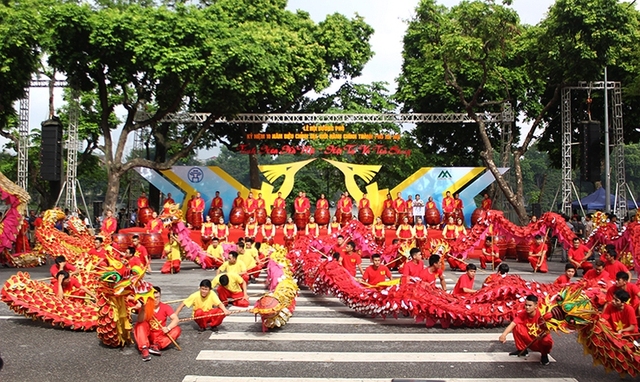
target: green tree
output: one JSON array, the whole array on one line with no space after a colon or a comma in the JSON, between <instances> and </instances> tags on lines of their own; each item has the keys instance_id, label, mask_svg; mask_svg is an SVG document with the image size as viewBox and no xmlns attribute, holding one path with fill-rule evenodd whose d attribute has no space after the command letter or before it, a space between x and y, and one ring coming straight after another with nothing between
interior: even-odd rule
<instances>
[{"instance_id":1,"label":"green tree","mask_svg":"<svg viewBox=\"0 0 640 382\"><path fill-rule=\"evenodd\" d=\"M98 8L70 3L59 4L44 11L49 33L44 41L50 65L67 76L72 87L86 91L93 90L97 93L100 133L104 142L97 147L104 153L108 184L105 199L106 207L114 208L119 190L119 178L132 168L142 166L163 171L200 148L208 148L219 142L231 146L238 142L244 127L230 126L214 127L214 121L223 116L230 117L239 112L285 110L311 90L320 90L329 85L332 79L357 75L371 54L368 41L371 30L360 18L349 20L339 15L332 15L320 24L313 23L305 12L292 13L284 9L286 2L273 0L249 1L220 0L204 7L177 5L170 7L118 3L114 5L107 3ZM155 146L155 158L139 157L125 159L125 145L130 134L141 129L149 130L151 146ZM160 123L167 114L178 111L195 111L212 113L205 123L198 124ZM123 107L126 112L121 133L117 134L110 121L116 107Z\"/></svg>"},{"instance_id":2,"label":"green tree","mask_svg":"<svg viewBox=\"0 0 640 382\"><path fill-rule=\"evenodd\" d=\"M40 64L40 50L38 44L38 37L40 32L41 24L38 13L33 11L38 6L32 1L7 1L0 2L0 85L0 131L0 135L17 143L17 137L8 130L10 130L9 117L15 114L13 103L24 96L24 89L28 87L32 76Z\"/></svg>"}]
</instances>

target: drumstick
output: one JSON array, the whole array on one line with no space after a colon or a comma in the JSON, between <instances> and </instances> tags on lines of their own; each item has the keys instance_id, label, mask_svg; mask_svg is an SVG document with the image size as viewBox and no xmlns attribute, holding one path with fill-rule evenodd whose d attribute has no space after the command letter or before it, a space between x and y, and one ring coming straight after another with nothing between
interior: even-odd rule
<instances>
[{"instance_id":1,"label":"drumstick","mask_svg":"<svg viewBox=\"0 0 640 382\"><path fill-rule=\"evenodd\" d=\"M180 323L192 321L199 319L210 318L219 316L224 315L229 315L243 313L248 312L251 310L249 309L244 309L242 310L237 310L231 311L227 314L223 312L224 313L218 313L214 314L195 317L186 318L182 319L179 320Z\"/></svg>"},{"instance_id":2,"label":"drumstick","mask_svg":"<svg viewBox=\"0 0 640 382\"><path fill-rule=\"evenodd\" d=\"M170 339L170 341L173 343L177 350L181 351L182 350L173 337L168 332L164 334ZM151 317L158 326L162 327L162 326L159 320L154 316Z\"/></svg>"}]
</instances>

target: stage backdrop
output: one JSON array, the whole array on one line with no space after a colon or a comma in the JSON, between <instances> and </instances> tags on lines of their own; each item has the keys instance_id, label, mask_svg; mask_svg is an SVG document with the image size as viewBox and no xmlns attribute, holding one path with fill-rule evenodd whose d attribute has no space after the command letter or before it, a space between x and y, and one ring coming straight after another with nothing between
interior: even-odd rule
<instances>
[{"instance_id":1,"label":"stage backdrop","mask_svg":"<svg viewBox=\"0 0 640 382\"><path fill-rule=\"evenodd\" d=\"M324 159L320 159L332 164L343 173L345 188L354 199L356 205L366 191L372 207L378 217L382 211L382 204L388 192L395 199L399 191L406 201L408 195L420 194L425 203L430 195L439 207L446 192L450 191L452 195L458 191L464 205L464 215L468 226L471 214L476 207L474 197L496 180L485 167L428 167L422 168L392 189L379 189L377 182L371 182L380 169L381 165L367 165L353 164ZM259 166L260 170L268 181L263 182L260 189L249 190L219 167L189 166L175 166L170 170L159 172L144 168L135 169L139 174L165 194L171 192L175 202L183 204L183 211L186 212L186 208L182 202L191 198L196 192L200 192L206 203L205 213L207 213L216 191L220 191L224 206L223 211L225 216L229 216L231 203L239 191L244 199L252 191L255 198L260 193L265 200L269 210L279 191L285 199L291 193L297 172L317 159L283 164ZM360 190L354 177L359 177L367 183L366 190ZM274 190L272 183L280 177L284 177L283 183L278 190ZM504 174L509 168L500 168L500 173ZM313 206L316 201L311 201Z\"/></svg>"}]
</instances>

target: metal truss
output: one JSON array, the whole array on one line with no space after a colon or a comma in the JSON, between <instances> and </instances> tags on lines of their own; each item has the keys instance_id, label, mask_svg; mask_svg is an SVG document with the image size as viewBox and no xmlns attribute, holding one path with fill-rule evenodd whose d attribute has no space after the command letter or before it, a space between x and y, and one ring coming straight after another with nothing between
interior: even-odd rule
<instances>
[{"instance_id":1,"label":"metal truss","mask_svg":"<svg viewBox=\"0 0 640 382\"><path fill-rule=\"evenodd\" d=\"M572 147L571 143L572 139L571 116L571 88L567 87L562 89L561 100L561 112L562 134L562 191L561 189L562 212L571 217L571 203L572 179L572 166L571 168Z\"/></svg>"},{"instance_id":2,"label":"metal truss","mask_svg":"<svg viewBox=\"0 0 640 382\"><path fill-rule=\"evenodd\" d=\"M476 121L465 113L416 113L394 114L333 114L271 113L262 114L252 113L237 114L234 118L228 120L224 118L217 119L215 123L273 124L316 124L320 123L331 124L366 123L475 123ZM159 121L173 123L202 123L208 120L210 113L169 113ZM505 117L505 112L498 113L480 113L476 115L486 123L502 122ZM137 122L150 118L149 114L142 114L136 117ZM513 122L513 110L510 115Z\"/></svg>"},{"instance_id":3,"label":"metal truss","mask_svg":"<svg viewBox=\"0 0 640 382\"><path fill-rule=\"evenodd\" d=\"M20 100L19 121L18 160L17 184L25 190L28 188L28 159L29 137L29 99L30 91L28 87L25 91L25 94L24 98Z\"/></svg>"},{"instance_id":4,"label":"metal truss","mask_svg":"<svg viewBox=\"0 0 640 382\"><path fill-rule=\"evenodd\" d=\"M612 91L612 106L613 111L611 120L614 137L613 148L614 154L616 185L616 200L618 201L615 213L620 217L625 217L628 211L627 206L626 177L624 159L624 148L622 104L621 89L621 83L614 81L607 81L606 86L604 81L590 82L582 81L576 86L566 87L562 89L562 100L561 98L562 114L562 212L570 216L571 212L571 194L572 184L571 159L571 90L599 90ZM605 150L610 150L610 147L606 147ZM605 191L611 193L611 189Z\"/></svg>"},{"instance_id":5,"label":"metal truss","mask_svg":"<svg viewBox=\"0 0 640 382\"><path fill-rule=\"evenodd\" d=\"M69 105L69 124L67 134L67 151L66 184L66 189L64 207L69 209L72 213L76 213L77 209L76 189L77 183L77 156L79 147L78 136L79 102L79 95L77 91L73 91Z\"/></svg>"},{"instance_id":6,"label":"metal truss","mask_svg":"<svg viewBox=\"0 0 640 382\"><path fill-rule=\"evenodd\" d=\"M28 188L28 152L30 128L29 125L29 104L30 88L33 87L38 88L49 87L51 80L35 79L30 82L30 87L25 89L25 96L20 101L19 141L18 148L18 163L17 184L25 190ZM67 87L68 85L66 80L56 80L54 87Z\"/></svg>"}]
</instances>

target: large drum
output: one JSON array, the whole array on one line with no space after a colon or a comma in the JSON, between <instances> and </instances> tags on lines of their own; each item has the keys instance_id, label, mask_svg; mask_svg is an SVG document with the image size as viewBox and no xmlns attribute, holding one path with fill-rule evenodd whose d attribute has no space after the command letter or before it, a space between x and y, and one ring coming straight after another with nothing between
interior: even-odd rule
<instances>
[{"instance_id":1,"label":"large drum","mask_svg":"<svg viewBox=\"0 0 640 382\"><path fill-rule=\"evenodd\" d=\"M317 224L322 225L328 225L330 221L330 213L329 209L325 208L320 208L315 210L314 217Z\"/></svg>"},{"instance_id":2,"label":"large drum","mask_svg":"<svg viewBox=\"0 0 640 382\"><path fill-rule=\"evenodd\" d=\"M425 215L425 221L427 225L434 226L439 225L441 222L441 216L439 210L436 208L430 208L426 210Z\"/></svg>"},{"instance_id":3,"label":"large drum","mask_svg":"<svg viewBox=\"0 0 640 382\"><path fill-rule=\"evenodd\" d=\"M137 218L139 226L144 227L148 221L152 219L153 210L152 209L148 207L143 207L145 208L140 208L138 211Z\"/></svg>"},{"instance_id":4,"label":"large drum","mask_svg":"<svg viewBox=\"0 0 640 382\"><path fill-rule=\"evenodd\" d=\"M475 224L477 224L479 220L483 218L485 215L485 211L481 208L476 208L473 212L471 216L471 224L472 228Z\"/></svg>"},{"instance_id":5,"label":"large drum","mask_svg":"<svg viewBox=\"0 0 640 382\"><path fill-rule=\"evenodd\" d=\"M353 218L352 212L343 212L341 215L341 219L340 223L342 227L343 227L350 222Z\"/></svg>"},{"instance_id":6,"label":"large drum","mask_svg":"<svg viewBox=\"0 0 640 382\"><path fill-rule=\"evenodd\" d=\"M209 210L208 216L210 217L212 222L216 224L218 223L221 217L224 218L224 215L222 209L218 207L211 207Z\"/></svg>"},{"instance_id":7,"label":"large drum","mask_svg":"<svg viewBox=\"0 0 640 382\"><path fill-rule=\"evenodd\" d=\"M231 211L229 218L231 225L236 226L241 226L244 224L245 220L245 213L243 209L241 208L233 208Z\"/></svg>"},{"instance_id":8,"label":"large drum","mask_svg":"<svg viewBox=\"0 0 640 382\"><path fill-rule=\"evenodd\" d=\"M368 207L364 208L363 208L358 211L358 219L361 223L365 225L369 225L373 224L374 220L374 215L372 209Z\"/></svg>"},{"instance_id":9,"label":"large drum","mask_svg":"<svg viewBox=\"0 0 640 382\"><path fill-rule=\"evenodd\" d=\"M141 234L141 243L146 249L151 258L161 258L164 246L164 242L160 233L150 233L146 234Z\"/></svg>"},{"instance_id":10,"label":"large drum","mask_svg":"<svg viewBox=\"0 0 640 382\"><path fill-rule=\"evenodd\" d=\"M116 233L112 235L112 246L116 249L121 252L125 252L128 247L133 245L132 244L132 238L133 234L127 233Z\"/></svg>"},{"instance_id":11,"label":"large drum","mask_svg":"<svg viewBox=\"0 0 640 382\"><path fill-rule=\"evenodd\" d=\"M304 211L306 212L296 212L294 215L294 219L293 219L298 231L304 231L309 220L310 215L308 211Z\"/></svg>"},{"instance_id":12,"label":"large drum","mask_svg":"<svg viewBox=\"0 0 640 382\"><path fill-rule=\"evenodd\" d=\"M287 214L285 209L281 207L277 207L279 208L274 208L271 212L271 217L272 223L278 226L283 225L286 223Z\"/></svg>"},{"instance_id":13,"label":"large drum","mask_svg":"<svg viewBox=\"0 0 640 382\"><path fill-rule=\"evenodd\" d=\"M202 226L203 220L203 216L201 212L198 212L194 210L189 210L188 215L188 221L191 225L193 229L199 230Z\"/></svg>"},{"instance_id":14,"label":"large drum","mask_svg":"<svg viewBox=\"0 0 640 382\"><path fill-rule=\"evenodd\" d=\"M528 257L530 250L530 242L528 241L523 241L518 243L516 247L517 261L520 262L528 262Z\"/></svg>"},{"instance_id":15,"label":"large drum","mask_svg":"<svg viewBox=\"0 0 640 382\"><path fill-rule=\"evenodd\" d=\"M394 209L392 208L387 208L383 210L381 217L382 223L387 226L391 226L395 225L396 219L396 214Z\"/></svg>"},{"instance_id":16,"label":"large drum","mask_svg":"<svg viewBox=\"0 0 640 382\"><path fill-rule=\"evenodd\" d=\"M256 210L255 213L256 220L259 225L262 225L266 223L267 214L266 209L262 208L260 208Z\"/></svg>"}]
</instances>

